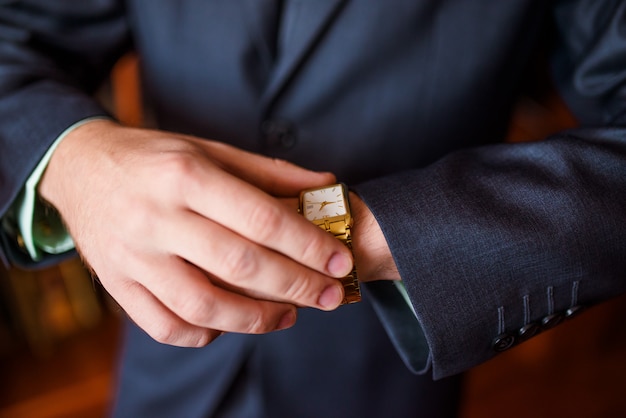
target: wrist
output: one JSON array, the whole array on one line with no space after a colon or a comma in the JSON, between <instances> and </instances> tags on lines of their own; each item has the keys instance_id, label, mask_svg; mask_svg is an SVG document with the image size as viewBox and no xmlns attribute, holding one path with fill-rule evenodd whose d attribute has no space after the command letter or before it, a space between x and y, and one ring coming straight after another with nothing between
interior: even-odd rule
<instances>
[{"instance_id":1,"label":"wrist","mask_svg":"<svg viewBox=\"0 0 626 418\"><path fill-rule=\"evenodd\" d=\"M383 233L377 221L372 213L362 200L355 193L351 192L350 197L354 225L353 228L353 251L355 263L358 267L360 281L364 282L378 280L401 280L399 273Z\"/></svg>"},{"instance_id":2,"label":"wrist","mask_svg":"<svg viewBox=\"0 0 626 418\"><path fill-rule=\"evenodd\" d=\"M56 148L50 157L45 170L37 186L37 191L44 201L57 208L62 205L64 193L61 180L74 177L82 161L85 161L85 155L87 151L83 147L89 141L85 141L85 137L94 137L96 130L120 126L108 118L99 117L87 119L77 123L65 131L59 139ZM69 174L65 170L72 170Z\"/></svg>"}]
</instances>

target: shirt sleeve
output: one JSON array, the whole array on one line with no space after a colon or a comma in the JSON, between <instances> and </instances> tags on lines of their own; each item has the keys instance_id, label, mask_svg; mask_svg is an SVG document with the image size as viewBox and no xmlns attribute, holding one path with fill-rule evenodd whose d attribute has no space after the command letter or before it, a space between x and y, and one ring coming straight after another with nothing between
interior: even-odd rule
<instances>
[{"instance_id":1,"label":"shirt sleeve","mask_svg":"<svg viewBox=\"0 0 626 418\"><path fill-rule=\"evenodd\" d=\"M37 187L53 154L57 147L70 132L83 125L94 120L105 119L102 117L94 117L85 119L74 124L67 129L55 140L27 180L23 188L6 215L13 220L3 219L2 223L6 232L16 240L18 244L30 257L34 261L40 261L45 254L61 254L74 249L74 242L64 225L58 213L54 208L47 204L38 196Z\"/></svg>"}]
</instances>

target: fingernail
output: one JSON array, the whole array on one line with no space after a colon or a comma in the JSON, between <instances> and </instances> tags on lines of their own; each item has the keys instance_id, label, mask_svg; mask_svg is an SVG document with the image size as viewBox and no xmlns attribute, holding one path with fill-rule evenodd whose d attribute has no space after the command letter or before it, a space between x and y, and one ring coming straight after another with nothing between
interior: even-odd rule
<instances>
[{"instance_id":1,"label":"fingernail","mask_svg":"<svg viewBox=\"0 0 626 418\"><path fill-rule=\"evenodd\" d=\"M330 259L328 263L327 268L330 274L337 277L343 277L350 273L352 266L352 260L347 256L341 253L335 253Z\"/></svg>"},{"instance_id":2,"label":"fingernail","mask_svg":"<svg viewBox=\"0 0 626 418\"><path fill-rule=\"evenodd\" d=\"M294 311L290 310L285 314L283 316L278 323L278 324L275 330L277 331L289 328L294 325L296 319L296 315Z\"/></svg>"},{"instance_id":3,"label":"fingernail","mask_svg":"<svg viewBox=\"0 0 626 418\"><path fill-rule=\"evenodd\" d=\"M336 285L332 285L324 289L318 300L319 305L326 309L333 309L339 306L343 299L343 292L340 286Z\"/></svg>"}]
</instances>

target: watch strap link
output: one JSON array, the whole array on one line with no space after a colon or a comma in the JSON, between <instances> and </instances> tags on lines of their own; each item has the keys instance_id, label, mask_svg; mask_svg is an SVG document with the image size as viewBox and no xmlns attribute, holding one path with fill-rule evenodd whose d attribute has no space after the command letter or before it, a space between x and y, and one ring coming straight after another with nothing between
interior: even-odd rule
<instances>
[{"instance_id":1,"label":"watch strap link","mask_svg":"<svg viewBox=\"0 0 626 418\"><path fill-rule=\"evenodd\" d=\"M348 304L358 302L361 300L361 293L355 265L353 265L352 271L346 276L341 279L342 284L344 288L344 298L341 304ZM318 224L321 228L332 234L341 241L352 251L351 231L349 226L342 220L332 222L327 220Z\"/></svg>"}]
</instances>

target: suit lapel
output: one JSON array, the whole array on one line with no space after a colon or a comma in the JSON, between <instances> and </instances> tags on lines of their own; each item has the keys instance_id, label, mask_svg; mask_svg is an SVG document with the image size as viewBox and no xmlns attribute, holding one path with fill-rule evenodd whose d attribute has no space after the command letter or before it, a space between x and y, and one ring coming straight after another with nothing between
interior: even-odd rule
<instances>
[{"instance_id":1,"label":"suit lapel","mask_svg":"<svg viewBox=\"0 0 626 418\"><path fill-rule=\"evenodd\" d=\"M280 31L277 60L262 98L262 106L269 106L276 96L289 80L314 46L316 42L323 34L339 11L346 0L285 0L281 22L282 26Z\"/></svg>"},{"instance_id":2,"label":"suit lapel","mask_svg":"<svg viewBox=\"0 0 626 418\"><path fill-rule=\"evenodd\" d=\"M266 66L265 71L269 72L274 63L275 57L275 39L274 32L278 23L278 4L279 0L242 0L242 5L245 16L252 41L256 45L264 65Z\"/></svg>"}]
</instances>

